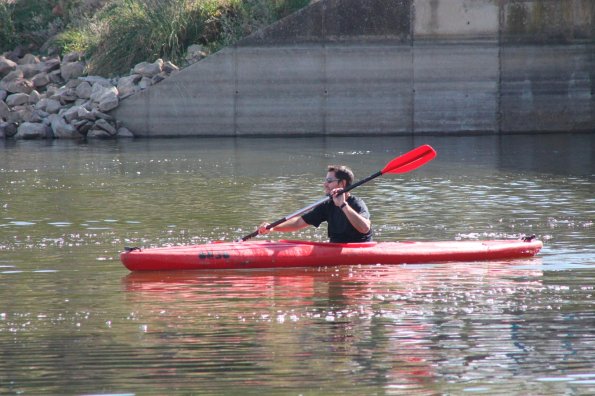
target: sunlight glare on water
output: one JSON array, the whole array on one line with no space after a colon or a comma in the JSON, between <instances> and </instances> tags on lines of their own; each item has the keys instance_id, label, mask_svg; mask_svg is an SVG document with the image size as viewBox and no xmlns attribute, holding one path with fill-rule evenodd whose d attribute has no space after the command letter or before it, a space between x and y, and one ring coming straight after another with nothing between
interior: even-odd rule
<instances>
[{"instance_id":1,"label":"sunlight glare on water","mask_svg":"<svg viewBox=\"0 0 595 396\"><path fill-rule=\"evenodd\" d=\"M595 264L593 135L544 136L388 138L216 139L138 140L123 142L1 142L0 152L0 394L233 394L385 394L396 395L475 394L595 394L595 360ZM412 173L384 176L353 191L370 207L376 241L514 239L534 233L546 246L535 258L505 261L303 268L257 270L130 272L118 261L123 246L157 246L199 244L242 237L263 221L273 221L321 198L326 165L337 163L350 164L359 179L373 173L396 156L426 142L437 150L438 158ZM291 235L273 234L269 237L326 241L325 227L305 229Z\"/></svg>"}]
</instances>

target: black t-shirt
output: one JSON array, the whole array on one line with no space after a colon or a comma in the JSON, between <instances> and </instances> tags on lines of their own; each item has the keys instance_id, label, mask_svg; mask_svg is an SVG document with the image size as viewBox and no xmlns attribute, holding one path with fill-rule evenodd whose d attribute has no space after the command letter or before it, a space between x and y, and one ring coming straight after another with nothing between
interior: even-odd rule
<instances>
[{"instance_id":1,"label":"black t-shirt","mask_svg":"<svg viewBox=\"0 0 595 396\"><path fill-rule=\"evenodd\" d=\"M368 242L372 240L372 229L367 233L363 234L356 230L351 224L340 208L336 206L332 200L318 206L311 211L302 216L303 220L308 224L318 227L322 222L327 221L328 225L328 234L330 242L340 243L359 242ZM346 201L351 208L367 219L370 217L367 207L363 200L351 195Z\"/></svg>"}]
</instances>

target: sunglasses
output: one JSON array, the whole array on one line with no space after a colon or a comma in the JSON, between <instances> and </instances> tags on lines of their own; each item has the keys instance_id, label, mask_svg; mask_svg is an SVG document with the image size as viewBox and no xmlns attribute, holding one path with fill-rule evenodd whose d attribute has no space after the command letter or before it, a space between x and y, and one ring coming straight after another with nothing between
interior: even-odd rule
<instances>
[{"instance_id":1,"label":"sunglasses","mask_svg":"<svg viewBox=\"0 0 595 396\"><path fill-rule=\"evenodd\" d=\"M327 183L337 182L341 180L340 179L327 177L324 181Z\"/></svg>"}]
</instances>

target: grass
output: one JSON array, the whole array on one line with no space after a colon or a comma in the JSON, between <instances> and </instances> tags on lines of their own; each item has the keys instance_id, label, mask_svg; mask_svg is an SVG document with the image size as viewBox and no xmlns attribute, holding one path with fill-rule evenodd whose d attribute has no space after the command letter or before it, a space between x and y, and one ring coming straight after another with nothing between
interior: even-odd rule
<instances>
[{"instance_id":1,"label":"grass","mask_svg":"<svg viewBox=\"0 0 595 396\"><path fill-rule=\"evenodd\" d=\"M14 0L14 3L0 3L0 50L8 50L16 44L40 47L51 35L51 46L63 54L74 51L86 53L89 73L107 76L125 73L136 64L143 61L153 61L160 58L182 65L186 48L192 44L201 44L212 52L234 43L241 38L307 5L311 0L56 0ZM56 4L61 4L57 11Z\"/></svg>"}]
</instances>

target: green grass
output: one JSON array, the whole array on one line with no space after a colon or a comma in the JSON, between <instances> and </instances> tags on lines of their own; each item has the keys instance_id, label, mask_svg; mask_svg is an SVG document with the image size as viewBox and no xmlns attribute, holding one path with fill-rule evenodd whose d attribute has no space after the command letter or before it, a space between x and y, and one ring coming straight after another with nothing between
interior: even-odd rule
<instances>
[{"instance_id":1,"label":"green grass","mask_svg":"<svg viewBox=\"0 0 595 396\"><path fill-rule=\"evenodd\" d=\"M85 52L89 73L107 76L125 73L138 63L144 61L152 62L159 57L182 66L186 48L192 44L201 44L212 52L233 44L238 40L308 4L310 0L59 0L63 10L57 14L53 8L57 1L43 0L15 0L14 5L0 3L0 37L3 50L8 50L18 44L40 46L52 35L51 44L62 54L74 51Z\"/></svg>"}]
</instances>

